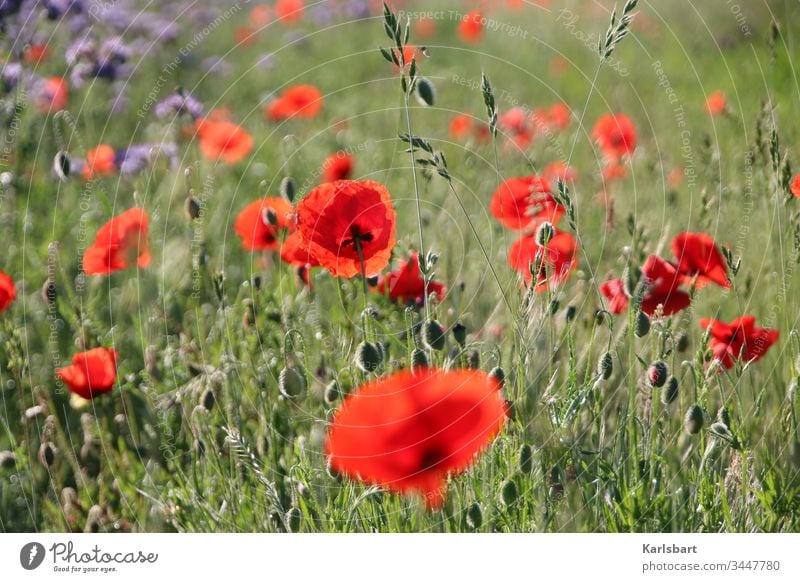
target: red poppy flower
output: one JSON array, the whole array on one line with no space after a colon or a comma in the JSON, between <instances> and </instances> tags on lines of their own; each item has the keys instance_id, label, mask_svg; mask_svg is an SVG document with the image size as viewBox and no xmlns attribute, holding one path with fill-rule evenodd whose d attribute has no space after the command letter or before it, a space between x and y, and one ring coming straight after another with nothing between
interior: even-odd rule
<instances>
[{"instance_id":1,"label":"red poppy flower","mask_svg":"<svg viewBox=\"0 0 800 582\"><path fill-rule=\"evenodd\" d=\"M105 143L89 150L86 156L86 162L81 173L86 180L93 179L98 176L106 176L113 175L117 169L115 162L115 152L113 148Z\"/></svg>"},{"instance_id":2,"label":"red poppy flower","mask_svg":"<svg viewBox=\"0 0 800 582\"><path fill-rule=\"evenodd\" d=\"M503 428L507 415L505 403L495 383L483 372L462 370L445 372L434 368L412 372L404 370L364 385L346 399L333 417L326 439L325 447L332 469L353 479L377 485L398 493L417 493L423 495L427 508L440 508L446 496L446 478L467 469Z\"/></svg>"},{"instance_id":3,"label":"red poppy flower","mask_svg":"<svg viewBox=\"0 0 800 582\"><path fill-rule=\"evenodd\" d=\"M592 135L598 143L600 147L607 156L616 158L632 154L636 146L637 140L636 130L632 122L628 116L623 114L604 114L598 120L593 129Z\"/></svg>"},{"instance_id":4,"label":"red poppy flower","mask_svg":"<svg viewBox=\"0 0 800 582\"><path fill-rule=\"evenodd\" d=\"M40 44L32 44L26 48L23 54L23 60L29 64L38 64L44 61L48 58L50 51L47 45L39 43Z\"/></svg>"},{"instance_id":5,"label":"red poppy flower","mask_svg":"<svg viewBox=\"0 0 800 582\"><path fill-rule=\"evenodd\" d=\"M41 81L37 88L35 99L35 103L37 110L41 113L45 114L62 110L67 106L69 97L67 81L60 77L51 77Z\"/></svg>"},{"instance_id":6,"label":"red poppy flower","mask_svg":"<svg viewBox=\"0 0 800 582\"><path fill-rule=\"evenodd\" d=\"M242 26L235 29L234 34L234 39L237 45L248 46L254 44L257 38L256 31L249 26Z\"/></svg>"},{"instance_id":7,"label":"red poppy flower","mask_svg":"<svg viewBox=\"0 0 800 582\"><path fill-rule=\"evenodd\" d=\"M97 396L111 391L116 379L116 366L118 355L116 350L101 347L75 354L72 360L72 365L57 369L56 374L67 386L70 391L85 399L91 399Z\"/></svg>"},{"instance_id":8,"label":"red poppy flower","mask_svg":"<svg viewBox=\"0 0 800 582\"><path fill-rule=\"evenodd\" d=\"M378 281L376 290L383 294L388 294L391 299L402 304L410 304L423 305L426 299L425 295L424 282L419 266L419 258L417 253L412 253L408 261L401 261L397 269L381 277ZM434 292L441 301L444 297L447 289L445 285L431 280L428 285L428 295Z\"/></svg>"},{"instance_id":9,"label":"red poppy flower","mask_svg":"<svg viewBox=\"0 0 800 582\"><path fill-rule=\"evenodd\" d=\"M462 140L467 138L473 127L473 121L468 115L460 114L453 117L450 122L449 129L451 137L455 140Z\"/></svg>"},{"instance_id":10,"label":"red poppy flower","mask_svg":"<svg viewBox=\"0 0 800 582\"><path fill-rule=\"evenodd\" d=\"M725 93L722 91L715 91L707 97L706 104L706 109L711 116L718 116L724 114L727 108L727 99Z\"/></svg>"},{"instance_id":11,"label":"red poppy flower","mask_svg":"<svg viewBox=\"0 0 800 582\"><path fill-rule=\"evenodd\" d=\"M282 260L288 264L298 267L308 267L319 266L319 263L313 255L311 255L306 246L300 233L296 230L286 238L281 246L280 255Z\"/></svg>"},{"instance_id":12,"label":"red poppy flower","mask_svg":"<svg viewBox=\"0 0 800 582\"><path fill-rule=\"evenodd\" d=\"M270 22L271 14L269 6L265 4L260 4L255 6L254 6L250 13L249 19L252 26L258 29L263 27Z\"/></svg>"},{"instance_id":13,"label":"red poppy flower","mask_svg":"<svg viewBox=\"0 0 800 582\"><path fill-rule=\"evenodd\" d=\"M610 182L625 178L627 172L625 166L617 161L617 159L614 159L603 168L603 181Z\"/></svg>"},{"instance_id":14,"label":"red poppy flower","mask_svg":"<svg viewBox=\"0 0 800 582\"><path fill-rule=\"evenodd\" d=\"M355 161L353 156L346 152L341 151L328 157L323 164L322 177L322 182L331 182L350 178L352 173Z\"/></svg>"},{"instance_id":15,"label":"red poppy flower","mask_svg":"<svg viewBox=\"0 0 800 582\"><path fill-rule=\"evenodd\" d=\"M731 284L728 278L726 263L713 238L709 234L684 232L678 235L672 239L671 247L676 260L679 272L688 279L695 278L695 283L698 288L705 287L709 282L713 282L725 288L729 288Z\"/></svg>"},{"instance_id":16,"label":"red poppy flower","mask_svg":"<svg viewBox=\"0 0 800 582\"><path fill-rule=\"evenodd\" d=\"M691 301L690 296L685 292L678 289L683 279L673 264L655 255L651 255L646 261L642 268L642 274L646 287L640 310L651 316L660 306L664 315L668 316L678 312L689 306ZM623 312L628 308L630 296L622 279L613 279L602 284L599 289L609 302L609 309L612 313L619 314Z\"/></svg>"},{"instance_id":17,"label":"red poppy flower","mask_svg":"<svg viewBox=\"0 0 800 582\"><path fill-rule=\"evenodd\" d=\"M288 201L279 197L266 197L250 204L239 213L235 222L234 229L242 241L243 248L248 251L267 250L278 248L280 231L292 229L294 224L294 208Z\"/></svg>"},{"instance_id":18,"label":"red poppy flower","mask_svg":"<svg viewBox=\"0 0 800 582\"><path fill-rule=\"evenodd\" d=\"M6 310L15 299L16 297L16 290L14 282L12 278L1 270L0 271L0 313Z\"/></svg>"},{"instance_id":19,"label":"red poppy flower","mask_svg":"<svg viewBox=\"0 0 800 582\"><path fill-rule=\"evenodd\" d=\"M794 177L790 187L791 194L795 197L800 198L800 174L794 175Z\"/></svg>"},{"instance_id":20,"label":"red poppy flower","mask_svg":"<svg viewBox=\"0 0 800 582\"><path fill-rule=\"evenodd\" d=\"M523 108L514 107L499 117L498 124L503 133L519 147L524 148L528 147L532 141L534 136L533 129L530 118Z\"/></svg>"},{"instance_id":21,"label":"red poppy flower","mask_svg":"<svg viewBox=\"0 0 800 582\"><path fill-rule=\"evenodd\" d=\"M548 221L556 226L564 213L564 208L553 197L550 185L546 179L533 175L526 177L518 177L510 178L503 182L493 195L490 205L490 213L504 226L513 230L522 230L535 226L543 221Z\"/></svg>"},{"instance_id":22,"label":"red poppy flower","mask_svg":"<svg viewBox=\"0 0 800 582\"><path fill-rule=\"evenodd\" d=\"M577 266L577 258L578 248L577 241L568 232L557 232L545 247L539 245L536 240L535 235L526 235L516 240L510 247L508 257L509 264L524 277L526 284L531 284L533 277L531 270L536 267L537 261L539 265L534 288L536 292L544 292L549 284L551 288L559 285L568 279L571 273Z\"/></svg>"},{"instance_id":23,"label":"red poppy flower","mask_svg":"<svg viewBox=\"0 0 800 582\"><path fill-rule=\"evenodd\" d=\"M755 317L747 315L738 318L728 324L709 318L705 318L700 321L700 326L704 329L710 329L711 335L709 345L713 352L714 359L719 361L725 368L731 368L736 360L747 362L759 360L779 338L779 330L755 327Z\"/></svg>"},{"instance_id":24,"label":"red poppy flower","mask_svg":"<svg viewBox=\"0 0 800 582\"><path fill-rule=\"evenodd\" d=\"M200 144L200 149L206 159L213 161L221 160L227 164L235 164L245 158L252 150L254 143L252 136L245 130L234 123L223 120L214 120L208 118L196 120L196 127L197 134Z\"/></svg>"},{"instance_id":25,"label":"red poppy flower","mask_svg":"<svg viewBox=\"0 0 800 582\"><path fill-rule=\"evenodd\" d=\"M400 59L401 54L398 49L393 49L394 53L398 60L402 60L403 68L409 67L412 60L416 59L418 66L419 64L419 52L415 46L411 45L404 45L402 53L402 59ZM401 68L393 64L395 72L400 72Z\"/></svg>"},{"instance_id":26,"label":"red poppy flower","mask_svg":"<svg viewBox=\"0 0 800 582\"><path fill-rule=\"evenodd\" d=\"M563 130L567 128L571 121L571 110L564 102L558 102L548 107L537 108L532 115L532 119L535 127L541 129L550 131Z\"/></svg>"},{"instance_id":27,"label":"red poppy flower","mask_svg":"<svg viewBox=\"0 0 800 582\"><path fill-rule=\"evenodd\" d=\"M473 43L480 41L483 35L484 27L484 18L481 12L477 10L473 10L464 16L458 26L458 33L461 39L466 42Z\"/></svg>"},{"instance_id":28,"label":"red poppy flower","mask_svg":"<svg viewBox=\"0 0 800 582\"><path fill-rule=\"evenodd\" d=\"M304 4L303 0L277 0L274 6L276 15L283 24L293 24L299 21L303 17L304 9Z\"/></svg>"},{"instance_id":29,"label":"red poppy flower","mask_svg":"<svg viewBox=\"0 0 800 582\"><path fill-rule=\"evenodd\" d=\"M297 205L298 228L303 240L303 244L311 255L334 275L349 278L358 274L371 275L380 272L388 264L395 241L395 226L396 216L388 191L384 185L373 181L340 180L321 184L314 189ZM364 262L364 274L361 263L362 258Z\"/></svg>"},{"instance_id":30,"label":"red poppy flower","mask_svg":"<svg viewBox=\"0 0 800 582\"><path fill-rule=\"evenodd\" d=\"M569 166L563 161L558 160L551 163L543 169L542 174L547 181L556 182L559 178L564 182L574 182L577 178L577 173L575 169Z\"/></svg>"},{"instance_id":31,"label":"red poppy flower","mask_svg":"<svg viewBox=\"0 0 800 582\"><path fill-rule=\"evenodd\" d=\"M143 268L148 266L151 259L148 236L148 215L142 208L132 208L109 220L98 232L93 245L85 251L83 259L83 271L89 275L106 275L118 270L126 269L135 266Z\"/></svg>"},{"instance_id":32,"label":"red poppy flower","mask_svg":"<svg viewBox=\"0 0 800 582\"><path fill-rule=\"evenodd\" d=\"M270 120L278 121L295 117L310 119L314 118L321 110L323 105L323 97L319 89L312 85L298 85L286 89L279 98L271 102L266 109L266 115Z\"/></svg>"},{"instance_id":33,"label":"red poppy flower","mask_svg":"<svg viewBox=\"0 0 800 582\"><path fill-rule=\"evenodd\" d=\"M436 24L434 19L430 18L423 18L418 20L414 24L414 36L420 38L430 38L436 33Z\"/></svg>"}]
</instances>

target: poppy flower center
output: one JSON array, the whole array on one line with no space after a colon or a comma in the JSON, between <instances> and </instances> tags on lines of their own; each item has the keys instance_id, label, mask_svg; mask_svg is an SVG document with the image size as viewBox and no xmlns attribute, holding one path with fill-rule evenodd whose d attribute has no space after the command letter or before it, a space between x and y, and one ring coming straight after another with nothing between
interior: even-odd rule
<instances>
[{"instance_id":1,"label":"poppy flower center","mask_svg":"<svg viewBox=\"0 0 800 582\"><path fill-rule=\"evenodd\" d=\"M433 447L425 450L422 453L419 460L419 471L425 471L435 469L444 461L445 461L448 455L445 451L437 447Z\"/></svg>"},{"instance_id":2,"label":"poppy flower center","mask_svg":"<svg viewBox=\"0 0 800 582\"><path fill-rule=\"evenodd\" d=\"M341 247L346 247L352 245L354 249L358 250L362 247L362 243L366 243L370 242L374 239L374 235L369 232L362 232L360 225L351 225L348 232L349 236L345 237L340 244Z\"/></svg>"}]
</instances>

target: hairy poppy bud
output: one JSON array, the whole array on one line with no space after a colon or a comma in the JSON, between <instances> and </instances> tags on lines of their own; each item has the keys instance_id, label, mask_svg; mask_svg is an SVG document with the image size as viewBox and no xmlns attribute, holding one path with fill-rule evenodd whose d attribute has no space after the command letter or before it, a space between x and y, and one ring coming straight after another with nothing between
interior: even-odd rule
<instances>
[{"instance_id":1,"label":"hairy poppy bud","mask_svg":"<svg viewBox=\"0 0 800 582\"><path fill-rule=\"evenodd\" d=\"M337 380L333 380L327 384L324 391L324 399L327 404L331 404L335 402L339 398L340 394L340 389L339 384Z\"/></svg>"},{"instance_id":2,"label":"hairy poppy bud","mask_svg":"<svg viewBox=\"0 0 800 582\"><path fill-rule=\"evenodd\" d=\"M46 468L51 467L55 459L56 449L49 442L43 442L40 446L38 456L41 464Z\"/></svg>"},{"instance_id":3,"label":"hairy poppy bud","mask_svg":"<svg viewBox=\"0 0 800 582\"><path fill-rule=\"evenodd\" d=\"M506 506L512 505L518 499L518 489L514 480L508 479L501 484L500 499L501 503Z\"/></svg>"},{"instance_id":4,"label":"hairy poppy bud","mask_svg":"<svg viewBox=\"0 0 800 582\"><path fill-rule=\"evenodd\" d=\"M466 522L469 527L474 530L478 529L482 526L483 522L483 518L482 511L480 505L476 502L471 504L467 510L466 518Z\"/></svg>"},{"instance_id":5,"label":"hairy poppy bud","mask_svg":"<svg viewBox=\"0 0 800 582\"><path fill-rule=\"evenodd\" d=\"M639 311L636 316L635 325L635 335L640 338L645 336L649 333L650 329L650 320L647 314L641 311Z\"/></svg>"},{"instance_id":6,"label":"hairy poppy bud","mask_svg":"<svg viewBox=\"0 0 800 582\"><path fill-rule=\"evenodd\" d=\"M292 507L286 512L285 519L285 523L287 528L289 532L294 533L299 532L301 527L302 519L302 513L300 509L296 507Z\"/></svg>"},{"instance_id":7,"label":"hairy poppy bud","mask_svg":"<svg viewBox=\"0 0 800 582\"><path fill-rule=\"evenodd\" d=\"M430 349L441 351L445 346L446 339L444 329L438 321L430 320L425 323L423 327L423 343Z\"/></svg>"},{"instance_id":8,"label":"hairy poppy bud","mask_svg":"<svg viewBox=\"0 0 800 582\"><path fill-rule=\"evenodd\" d=\"M608 380L611 376L613 372L613 360L612 356L610 352L606 352L601 357L598 362L597 369L598 374L600 374L604 380Z\"/></svg>"},{"instance_id":9,"label":"hairy poppy bud","mask_svg":"<svg viewBox=\"0 0 800 582\"><path fill-rule=\"evenodd\" d=\"M662 391L661 398L662 403L666 405L672 404L678 398L679 394L679 383L677 379L673 375L667 382L665 389Z\"/></svg>"},{"instance_id":10,"label":"hairy poppy bud","mask_svg":"<svg viewBox=\"0 0 800 582\"><path fill-rule=\"evenodd\" d=\"M187 197L185 203L185 210L187 215L190 220L195 220L201 217L202 208L198 199L190 193Z\"/></svg>"},{"instance_id":11,"label":"hairy poppy bud","mask_svg":"<svg viewBox=\"0 0 800 582\"><path fill-rule=\"evenodd\" d=\"M412 351L411 358L411 366L412 370L417 370L421 368L426 368L430 366L430 363L426 352L421 349L417 348Z\"/></svg>"},{"instance_id":12,"label":"hairy poppy bud","mask_svg":"<svg viewBox=\"0 0 800 582\"><path fill-rule=\"evenodd\" d=\"M470 369L480 369L480 351L476 349L472 349L467 352L467 364Z\"/></svg>"},{"instance_id":13,"label":"hairy poppy bud","mask_svg":"<svg viewBox=\"0 0 800 582\"><path fill-rule=\"evenodd\" d=\"M699 433L703 426L704 422L704 413L700 406L696 405L693 405L687 410L684 421L686 432L691 435Z\"/></svg>"},{"instance_id":14,"label":"hairy poppy bud","mask_svg":"<svg viewBox=\"0 0 800 582\"><path fill-rule=\"evenodd\" d=\"M723 424L727 427L730 427L730 414L728 408L723 406L718 409L717 416L717 421Z\"/></svg>"},{"instance_id":15,"label":"hairy poppy bud","mask_svg":"<svg viewBox=\"0 0 800 582\"><path fill-rule=\"evenodd\" d=\"M54 159L53 169L59 180L64 181L70 176L72 165L71 159L67 153L59 151L56 155Z\"/></svg>"},{"instance_id":16,"label":"hairy poppy bud","mask_svg":"<svg viewBox=\"0 0 800 582\"><path fill-rule=\"evenodd\" d=\"M290 202L294 201L296 195L297 187L296 182L290 177L286 177L281 181L280 188L280 192L281 196Z\"/></svg>"},{"instance_id":17,"label":"hairy poppy bud","mask_svg":"<svg viewBox=\"0 0 800 582\"><path fill-rule=\"evenodd\" d=\"M721 422L715 422L710 426L710 430L712 434L723 439L727 441L733 441L733 436L729 429L727 425Z\"/></svg>"},{"instance_id":18,"label":"hairy poppy bud","mask_svg":"<svg viewBox=\"0 0 800 582\"><path fill-rule=\"evenodd\" d=\"M278 387L281 394L288 399L292 399L302 395L305 392L307 384L304 370L298 366L289 366L282 369L279 375L278 383Z\"/></svg>"},{"instance_id":19,"label":"hairy poppy bud","mask_svg":"<svg viewBox=\"0 0 800 582\"><path fill-rule=\"evenodd\" d=\"M262 220L265 225L275 227L279 225L278 215L275 209L268 207L263 210L262 215Z\"/></svg>"},{"instance_id":20,"label":"hairy poppy bud","mask_svg":"<svg viewBox=\"0 0 800 582\"><path fill-rule=\"evenodd\" d=\"M647 371L647 380L651 387L659 388L665 385L669 372L667 364L662 361L657 361L650 365Z\"/></svg>"},{"instance_id":21,"label":"hairy poppy bud","mask_svg":"<svg viewBox=\"0 0 800 582\"><path fill-rule=\"evenodd\" d=\"M426 78L420 77L417 81L415 90L417 99L420 104L427 107L433 106L435 99L435 88L432 82Z\"/></svg>"},{"instance_id":22,"label":"hairy poppy bud","mask_svg":"<svg viewBox=\"0 0 800 582\"><path fill-rule=\"evenodd\" d=\"M460 323L456 323L452 330L453 336L457 343L463 348L465 344L467 331L465 326Z\"/></svg>"},{"instance_id":23,"label":"hairy poppy bud","mask_svg":"<svg viewBox=\"0 0 800 582\"><path fill-rule=\"evenodd\" d=\"M676 343L676 349L679 353L683 353L688 349L689 345L689 339L687 334L682 333L678 337Z\"/></svg>"},{"instance_id":24,"label":"hairy poppy bud","mask_svg":"<svg viewBox=\"0 0 800 582\"><path fill-rule=\"evenodd\" d=\"M520 449L519 455L519 459L520 471L524 474L531 474L533 467L533 452L531 446L527 444L523 444Z\"/></svg>"},{"instance_id":25,"label":"hairy poppy bud","mask_svg":"<svg viewBox=\"0 0 800 582\"><path fill-rule=\"evenodd\" d=\"M41 296L43 300L46 304L51 306L55 304L57 297L57 289L55 283L51 279L47 279L44 284L41 291Z\"/></svg>"},{"instance_id":26,"label":"hairy poppy bud","mask_svg":"<svg viewBox=\"0 0 800 582\"><path fill-rule=\"evenodd\" d=\"M565 310L565 317L566 321L570 322L574 320L576 316L577 308L573 305L568 305Z\"/></svg>"},{"instance_id":27,"label":"hairy poppy bud","mask_svg":"<svg viewBox=\"0 0 800 582\"><path fill-rule=\"evenodd\" d=\"M216 398L213 390L208 387L201 396L199 403L206 409L210 411L213 407L216 401Z\"/></svg>"},{"instance_id":28,"label":"hairy poppy bud","mask_svg":"<svg viewBox=\"0 0 800 582\"><path fill-rule=\"evenodd\" d=\"M535 238L536 242L539 246L546 247L555 235L555 229L552 223L548 221L543 221L536 230Z\"/></svg>"},{"instance_id":29,"label":"hairy poppy bud","mask_svg":"<svg viewBox=\"0 0 800 582\"><path fill-rule=\"evenodd\" d=\"M383 354L380 345L368 342L363 342L356 347L355 362L358 368L365 372L374 372L379 366L383 359Z\"/></svg>"},{"instance_id":30,"label":"hairy poppy bud","mask_svg":"<svg viewBox=\"0 0 800 582\"><path fill-rule=\"evenodd\" d=\"M506 377L503 368L498 366L492 369L489 373L489 378L494 381L498 385L498 389L503 388L505 384Z\"/></svg>"}]
</instances>

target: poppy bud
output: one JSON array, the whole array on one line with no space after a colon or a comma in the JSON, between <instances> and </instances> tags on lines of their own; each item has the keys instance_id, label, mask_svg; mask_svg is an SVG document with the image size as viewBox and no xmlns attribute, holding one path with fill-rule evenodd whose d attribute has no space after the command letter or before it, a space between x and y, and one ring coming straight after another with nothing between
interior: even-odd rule
<instances>
[{"instance_id":1,"label":"poppy bud","mask_svg":"<svg viewBox=\"0 0 800 582\"><path fill-rule=\"evenodd\" d=\"M356 348L355 363L358 368L365 372L371 372L376 371L383 359L383 355L379 345L368 342L363 342Z\"/></svg>"},{"instance_id":2,"label":"poppy bud","mask_svg":"<svg viewBox=\"0 0 800 582\"><path fill-rule=\"evenodd\" d=\"M412 370L417 370L421 368L426 368L430 366L430 363L426 352L419 348L417 348L412 351L411 358L411 366Z\"/></svg>"},{"instance_id":3,"label":"poppy bud","mask_svg":"<svg viewBox=\"0 0 800 582\"><path fill-rule=\"evenodd\" d=\"M255 308L253 304L253 301L248 298L243 301L245 308L243 316L243 325L245 328L249 328L253 326L256 322L256 315Z\"/></svg>"},{"instance_id":4,"label":"poppy bud","mask_svg":"<svg viewBox=\"0 0 800 582\"><path fill-rule=\"evenodd\" d=\"M647 380L651 387L659 388L665 385L669 372L667 364L662 361L658 361L651 364L647 371Z\"/></svg>"},{"instance_id":5,"label":"poppy bud","mask_svg":"<svg viewBox=\"0 0 800 582\"><path fill-rule=\"evenodd\" d=\"M53 463L55 459L56 449L48 442L41 443L38 455L40 462L45 468L49 468Z\"/></svg>"},{"instance_id":6,"label":"poppy bud","mask_svg":"<svg viewBox=\"0 0 800 582\"><path fill-rule=\"evenodd\" d=\"M550 314L552 315L556 314L560 307L560 303L557 299L553 299L549 304L548 309Z\"/></svg>"},{"instance_id":7,"label":"poppy bud","mask_svg":"<svg viewBox=\"0 0 800 582\"><path fill-rule=\"evenodd\" d=\"M519 455L519 459L520 471L524 474L529 474L532 472L533 464L533 452L531 446L527 444L523 444L520 449Z\"/></svg>"},{"instance_id":8,"label":"poppy bud","mask_svg":"<svg viewBox=\"0 0 800 582\"><path fill-rule=\"evenodd\" d=\"M555 229L553 225L548 221L543 221L537 229L536 231L535 238L537 244L542 247L546 247L555 235Z\"/></svg>"},{"instance_id":9,"label":"poppy bud","mask_svg":"<svg viewBox=\"0 0 800 582\"><path fill-rule=\"evenodd\" d=\"M664 390L662 391L661 398L662 403L666 405L672 404L679 396L679 383L677 379L673 376L669 378L669 379Z\"/></svg>"},{"instance_id":10,"label":"poppy bud","mask_svg":"<svg viewBox=\"0 0 800 582\"><path fill-rule=\"evenodd\" d=\"M689 337L683 333L678 336L676 344L676 349L679 353L683 353L688 349L689 345Z\"/></svg>"},{"instance_id":11,"label":"poppy bud","mask_svg":"<svg viewBox=\"0 0 800 582\"><path fill-rule=\"evenodd\" d=\"M417 81L415 90L417 99L420 104L427 107L433 106L435 99L435 88L432 82L426 78L420 77Z\"/></svg>"},{"instance_id":12,"label":"poppy bud","mask_svg":"<svg viewBox=\"0 0 800 582\"><path fill-rule=\"evenodd\" d=\"M262 220L264 224L268 226L277 227L279 224L277 212L273 208L269 208L264 209L262 213Z\"/></svg>"},{"instance_id":13,"label":"poppy bud","mask_svg":"<svg viewBox=\"0 0 800 582\"><path fill-rule=\"evenodd\" d=\"M467 364L470 369L480 369L480 354L479 350L475 349L470 349L467 354Z\"/></svg>"},{"instance_id":14,"label":"poppy bud","mask_svg":"<svg viewBox=\"0 0 800 582\"><path fill-rule=\"evenodd\" d=\"M260 290L262 282L262 280L261 276L257 275L256 275L252 277L251 282L251 284L255 290Z\"/></svg>"},{"instance_id":15,"label":"poppy bud","mask_svg":"<svg viewBox=\"0 0 800 582\"><path fill-rule=\"evenodd\" d=\"M337 380L333 380L327 384L324 391L324 399L327 404L333 404L339 398L340 394L340 390L339 385Z\"/></svg>"},{"instance_id":16,"label":"poppy bud","mask_svg":"<svg viewBox=\"0 0 800 582\"><path fill-rule=\"evenodd\" d=\"M724 406L719 408L717 415L717 421L723 424L727 427L730 427L730 414L728 408Z\"/></svg>"},{"instance_id":17,"label":"poppy bud","mask_svg":"<svg viewBox=\"0 0 800 582\"><path fill-rule=\"evenodd\" d=\"M206 409L210 411L213 407L216 401L216 398L213 390L209 388L201 395L200 404Z\"/></svg>"},{"instance_id":18,"label":"poppy bud","mask_svg":"<svg viewBox=\"0 0 800 582\"><path fill-rule=\"evenodd\" d=\"M299 532L301 527L302 519L302 513L300 509L296 507L292 507L286 512L285 519L285 523L287 528L289 532L294 533Z\"/></svg>"},{"instance_id":19,"label":"poppy bud","mask_svg":"<svg viewBox=\"0 0 800 582\"><path fill-rule=\"evenodd\" d=\"M465 326L460 323L456 323L452 330L453 336L457 343L463 348L465 344L467 331Z\"/></svg>"},{"instance_id":20,"label":"poppy bud","mask_svg":"<svg viewBox=\"0 0 800 582\"><path fill-rule=\"evenodd\" d=\"M57 292L55 283L51 279L47 279L44 284L41 291L41 296L43 300L46 304L51 306L55 304L57 297Z\"/></svg>"},{"instance_id":21,"label":"poppy bud","mask_svg":"<svg viewBox=\"0 0 800 582\"><path fill-rule=\"evenodd\" d=\"M14 453L10 451L0 451L0 468L6 469L10 469L16 467L16 457Z\"/></svg>"},{"instance_id":22,"label":"poppy bud","mask_svg":"<svg viewBox=\"0 0 800 582\"><path fill-rule=\"evenodd\" d=\"M640 311L636 314L635 327L634 331L636 336L640 338L645 336L649 333L650 329L650 320L648 316L644 312Z\"/></svg>"},{"instance_id":23,"label":"poppy bud","mask_svg":"<svg viewBox=\"0 0 800 582\"><path fill-rule=\"evenodd\" d=\"M59 151L54 158L53 168L56 175L61 181L65 181L70 176L72 164L69 155L65 152Z\"/></svg>"},{"instance_id":24,"label":"poppy bud","mask_svg":"<svg viewBox=\"0 0 800 582\"><path fill-rule=\"evenodd\" d=\"M467 524L471 529L476 530L481 527L483 522L483 518L481 509L480 505L476 501L469 506L467 510L466 521Z\"/></svg>"},{"instance_id":25,"label":"poppy bud","mask_svg":"<svg viewBox=\"0 0 800 582\"><path fill-rule=\"evenodd\" d=\"M94 505L89 509L84 529L84 533L97 533L100 531L103 514L103 509L98 505Z\"/></svg>"},{"instance_id":26,"label":"poppy bud","mask_svg":"<svg viewBox=\"0 0 800 582\"><path fill-rule=\"evenodd\" d=\"M423 328L423 343L430 349L441 351L445 346L446 337L444 329L438 321L431 320L426 322Z\"/></svg>"},{"instance_id":27,"label":"poppy bud","mask_svg":"<svg viewBox=\"0 0 800 582\"><path fill-rule=\"evenodd\" d=\"M516 483L512 479L508 479L501 484L500 499L501 503L506 506L512 505L518 499L518 489Z\"/></svg>"},{"instance_id":28,"label":"poppy bud","mask_svg":"<svg viewBox=\"0 0 800 582\"><path fill-rule=\"evenodd\" d=\"M506 377L503 369L499 366L492 369L489 373L489 378L497 384L497 389L502 389L504 386Z\"/></svg>"},{"instance_id":29,"label":"poppy bud","mask_svg":"<svg viewBox=\"0 0 800 582\"><path fill-rule=\"evenodd\" d=\"M718 437L722 438L724 440L729 441L733 441L733 436L729 429L727 425L721 422L716 422L711 425L710 429L711 433Z\"/></svg>"},{"instance_id":30,"label":"poppy bud","mask_svg":"<svg viewBox=\"0 0 800 582\"><path fill-rule=\"evenodd\" d=\"M187 215L190 220L194 220L200 218L201 214L201 205L197 198L191 194L186 198L185 205L185 210Z\"/></svg>"},{"instance_id":31,"label":"poppy bud","mask_svg":"<svg viewBox=\"0 0 800 582\"><path fill-rule=\"evenodd\" d=\"M280 192L281 196L290 202L294 201L296 195L297 187L296 182L290 177L286 177L281 181L280 188Z\"/></svg>"},{"instance_id":32,"label":"poppy bud","mask_svg":"<svg viewBox=\"0 0 800 582\"><path fill-rule=\"evenodd\" d=\"M574 320L576 316L576 311L577 313L576 307L573 305L568 305L565 311L565 317L566 321L570 322Z\"/></svg>"},{"instance_id":33,"label":"poppy bud","mask_svg":"<svg viewBox=\"0 0 800 582\"><path fill-rule=\"evenodd\" d=\"M703 426L704 422L704 413L700 406L694 404L687 411L684 422L686 431L688 434L693 435L699 433Z\"/></svg>"},{"instance_id":34,"label":"poppy bud","mask_svg":"<svg viewBox=\"0 0 800 582\"><path fill-rule=\"evenodd\" d=\"M304 370L298 366L289 366L282 369L279 375L278 386L280 392L286 399L292 399L302 395L305 392L307 383Z\"/></svg>"},{"instance_id":35,"label":"poppy bud","mask_svg":"<svg viewBox=\"0 0 800 582\"><path fill-rule=\"evenodd\" d=\"M606 352L601 357L598 362L597 369L598 374L600 374L604 380L608 380L611 376L613 372L613 360L612 356L610 352Z\"/></svg>"}]
</instances>

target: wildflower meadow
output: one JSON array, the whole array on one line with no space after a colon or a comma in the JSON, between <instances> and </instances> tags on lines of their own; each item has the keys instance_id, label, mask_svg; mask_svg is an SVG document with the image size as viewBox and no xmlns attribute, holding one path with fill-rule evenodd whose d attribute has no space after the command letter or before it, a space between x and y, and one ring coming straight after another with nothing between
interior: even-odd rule
<instances>
[{"instance_id":1,"label":"wildflower meadow","mask_svg":"<svg viewBox=\"0 0 800 582\"><path fill-rule=\"evenodd\" d=\"M800 5L790 0L449 0L255 0L146 2L137 0L0 0L0 532L800 532L800 123L798 64Z\"/></svg>"}]
</instances>

